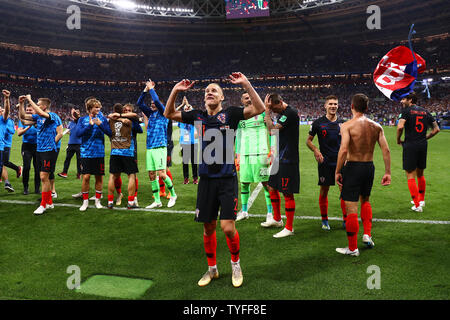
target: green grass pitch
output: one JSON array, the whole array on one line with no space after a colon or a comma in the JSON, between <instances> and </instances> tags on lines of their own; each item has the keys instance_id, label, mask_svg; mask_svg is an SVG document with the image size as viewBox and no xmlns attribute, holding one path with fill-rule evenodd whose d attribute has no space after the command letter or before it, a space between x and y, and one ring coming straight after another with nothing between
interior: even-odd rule
<instances>
[{"instance_id":1,"label":"green grass pitch","mask_svg":"<svg viewBox=\"0 0 450 320\"><path fill-rule=\"evenodd\" d=\"M450 295L450 253L450 225L373 221L374 249L364 249L361 242L362 230L361 223L358 241L361 253L359 257L344 256L335 252L335 248L347 246L347 239L340 220L330 220L331 232L322 231L319 219L298 219L294 221L295 236L279 239L271 237L278 230L260 228L265 212L265 202L261 191L249 214L260 215L237 223L241 241L240 257L244 275L244 285L236 290L231 283L230 256L223 233L219 229L217 254L220 277L205 288L198 287L197 282L206 270L207 266L202 237L202 225L193 221L193 214L185 213L89 209L82 214L77 208L57 205L62 204L81 205L81 201L72 199L71 194L79 192L81 181L75 179L75 157L71 164L68 180L56 177L57 197L55 209L47 211L43 216L34 216L38 195L32 194L24 197L21 181L15 178L15 173L9 170L10 180L16 191L13 195L0 188L0 297L4 299L108 299L97 295L86 295L67 289L67 268L73 264L80 267L82 282L95 275L111 275L133 278L150 279L154 283L141 298L154 300L251 299L259 300L272 299L292 300L308 299L448 299ZM384 170L381 153L378 147L375 156L376 176L371 200L374 218L379 219L449 221L448 186L450 182L450 132L442 132L429 141L428 156L426 206L423 213L416 213L410 210L410 197L401 162L401 149L395 142L395 128L384 128L392 153L392 186L382 187L380 183ZM300 126L300 157L301 187L300 194L296 195L296 216L320 217L318 204L317 165L312 153L305 146L308 126ZM182 169L180 164L171 167L178 199L174 211L195 211L196 185L183 185ZM144 207L152 202L149 180L145 168L145 133L139 136L139 204ZM341 218L337 187L331 187L329 197L329 217ZM380 289L368 289L367 280L373 274L366 272L371 265L378 266L380 271ZM14 163L21 164L20 139L15 134L11 158ZM64 136L56 172L62 171L68 136ZM31 204L12 204L4 200L26 201ZM103 192L107 193L105 176ZM109 156L110 145L108 141L106 149ZM109 160L108 156L105 160L107 171ZM123 177L125 192L127 178Z\"/></svg>"}]
</instances>

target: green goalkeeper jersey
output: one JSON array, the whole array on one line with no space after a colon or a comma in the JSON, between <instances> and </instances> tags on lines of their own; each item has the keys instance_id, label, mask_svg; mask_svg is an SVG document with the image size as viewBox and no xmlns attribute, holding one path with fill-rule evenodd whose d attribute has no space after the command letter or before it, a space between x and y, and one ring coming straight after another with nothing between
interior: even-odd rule
<instances>
[{"instance_id":1,"label":"green goalkeeper jersey","mask_svg":"<svg viewBox=\"0 0 450 320\"><path fill-rule=\"evenodd\" d=\"M238 126L236 138L236 153L242 155L251 155L268 154L268 131L264 119L265 113L261 114L253 117L246 120L241 120Z\"/></svg>"}]
</instances>

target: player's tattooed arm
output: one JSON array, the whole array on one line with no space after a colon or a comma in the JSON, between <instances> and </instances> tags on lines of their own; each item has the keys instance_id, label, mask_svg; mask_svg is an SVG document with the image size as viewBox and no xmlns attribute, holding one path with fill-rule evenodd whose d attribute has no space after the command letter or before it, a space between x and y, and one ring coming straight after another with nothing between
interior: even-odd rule
<instances>
[{"instance_id":1,"label":"player's tattooed arm","mask_svg":"<svg viewBox=\"0 0 450 320\"><path fill-rule=\"evenodd\" d=\"M175 102L177 97L180 91L181 92L186 91L192 88L195 83L195 81L191 81L187 79L183 79L183 80L176 84L173 88L168 99L165 110L164 111L164 116L170 120L174 120L178 122L182 122L182 115L181 111L179 111L175 110Z\"/></svg>"},{"instance_id":2,"label":"player's tattooed arm","mask_svg":"<svg viewBox=\"0 0 450 320\"><path fill-rule=\"evenodd\" d=\"M2 90L2 92L4 99L4 105L3 116L5 121L8 119L10 111L10 91L6 90Z\"/></svg>"},{"instance_id":3,"label":"player's tattooed arm","mask_svg":"<svg viewBox=\"0 0 450 320\"><path fill-rule=\"evenodd\" d=\"M436 135L436 134L440 132L439 126L438 125L436 121L435 120L432 124L433 128L432 126L432 131L428 134L427 134L426 138L427 140L431 138Z\"/></svg>"},{"instance_id":4,"label":"player's tattooed arm","mask_svg":"<svg viewBox=\"0 0 450 320\"><path fill-rule=\"evenodd\" d=\"M403 133L404 127L406 120L404 119L400 119L397 126L397 144L401 144L400 145L404 143L403 139L402 141L401 138Z\"/></svg>"},{"instance_id":5,"label":"player's tattooed arm","mask_svg":"<svg viewBox=\"0 0 450 320\"><path fill-rule=\"evenodd\" d=\"M388 143L385 137L383 128L380 125L380 130L378 139L378 143L381 149L383 157L383 159L385 167L385 173L382 179L382 185L386 186L391 184L391 167L390 150L388 144Z\"/></svg>"}]
</instances>

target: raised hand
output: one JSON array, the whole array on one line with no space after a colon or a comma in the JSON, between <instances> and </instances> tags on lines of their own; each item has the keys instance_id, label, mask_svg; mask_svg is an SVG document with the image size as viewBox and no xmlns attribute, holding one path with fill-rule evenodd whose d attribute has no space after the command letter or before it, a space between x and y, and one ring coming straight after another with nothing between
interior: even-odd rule
<instances>
[{"instance_id":1,"label":"raised hand","mask_svg":"<svg viewBox=\"0 0 450 320\"><path fill-rule=\"evenodd\" d=\"M146 89L149 90L154 89L155 87L155 82L153 82L150 78L146 83Z\"/></svg>"},{"instance_id":2,"label":"raised hand","mask_svg":"<svg viewBox=\"0 0 450 320\"><path fill-rule=\"evenodd\" d=\"M177 91L186 91L192 88L195 83L195 81L191 81L187 79L183 79L183 80L176 84L173 89Z\"/></svg>"},{"instance_id":3,"label":"raised hand","mask_svg":"<svg viewBox=\"0 0 450 320\"><path fill-rule=\"evenodd\" d=\"M19 96L18 100L20 104L24 103L27 99L28 98L24 95L20 95L22 96Z\"/></svg>"},{"instance_id":4,"label":"raised hand","mask_svg":"<svg viewBox=\"0 0 450 320\"><path fill-rule=\"evenodd\" d=\"M229 77L231 83L238 85L242 85L242 86L249 83L249 82L246 76L240 72L234 72L236 73L232 73Z\"/></svg>"},{"instance_id":5,"label":"raised hand","mask_svg":"<svg viewBox=\"0 0 450 320\"><path fill-rule=\"evenodd\" d=\"M9 98L10 96L10 91L6 90L2 90L2 93L5 98Z\"/></svg>"}]
</instances>

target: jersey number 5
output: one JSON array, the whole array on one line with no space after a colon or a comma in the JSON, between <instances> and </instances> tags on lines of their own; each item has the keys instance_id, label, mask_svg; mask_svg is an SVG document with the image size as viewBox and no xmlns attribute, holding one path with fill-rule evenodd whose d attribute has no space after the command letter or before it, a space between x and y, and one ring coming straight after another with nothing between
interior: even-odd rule
<instances>
[{"instance_id":1,"label":"jersey number 5","mask_svg":"<svg viewBox=\"0 0 450 320\"><path fill-rule=\"evenodd\" d=\"M416 119L416 123L415 127L416 131L420 133L421 132L423 131L424 127L423 123L419 121L424 118L422 117L424 116L417 116Z\"/></svg>"}]
</instances>

